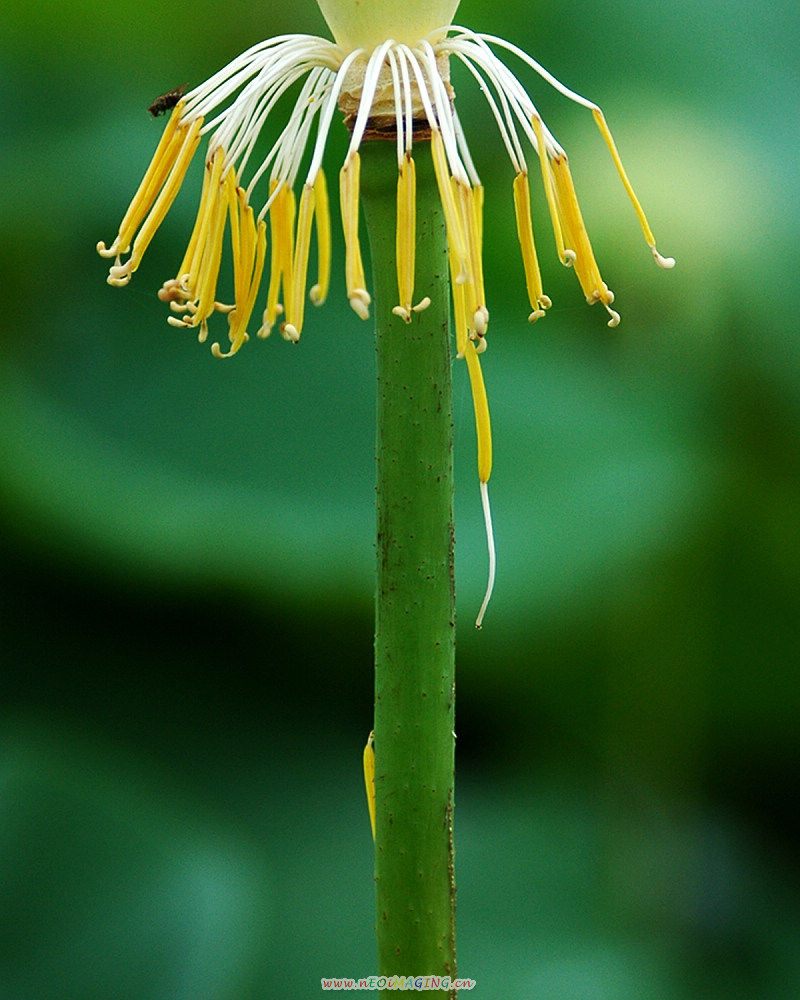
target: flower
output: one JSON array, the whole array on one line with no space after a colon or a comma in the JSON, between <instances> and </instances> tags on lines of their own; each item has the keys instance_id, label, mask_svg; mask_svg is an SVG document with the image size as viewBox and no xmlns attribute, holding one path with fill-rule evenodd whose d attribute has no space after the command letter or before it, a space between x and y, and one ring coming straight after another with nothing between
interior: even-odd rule
<instances>
[{"instance_id":1,"label":"flower","mask_svg":"<svg viewBox=\"0 0 800 1000\"><path fill-rule=\"evenodd\" d=\"M392 311L407 323L430 303L414 300L415 188L414 141L429 140L447 230L457 356L467 361L478 431L478 465L490 551L490 588L494 576L494 557L486 486L491 470L491 441L488 406L478 355L485 349L489 318L482 273L483 189L471 158L450 83L450 62L463 63L486 98L514 172L513 195L518 236L531 310L529 321L541 319L552 302L544 292L533 229L526 147L531 151L541 178L560 262L573 268L588 303L602 302L612 327L619 322L613 294L602 279L583 220L566 154L542 120L527 90L496 52L505 52L573 101L590 110L606 144L657 264L668 269L675 261L661 256L600 108L562 85L524 51L500 38L450 24L459 0L318 0L336 41L305 35L282 35L256 44L209 79L183 95L182 87L155 101L154 114L174 107L151 163L110 247L99 242L98 253L113 260L107 281L117 287L128 283L177 193L202 136L209 136L199 210L184 258L158 294L170 306L172 326L196 328L203 343L214 312L228 314L228 348L212 343L216 357L230 357L245 343L267 259L267 216L271 235L268 292L256 335L266 338L277 322L284 339L298 341L303 325L312 231L316 233L317 278L307 293L315 306L325 301L329 286L331 239L327 186L322 164L327 138L338 107L350 127L351 141L338 177L344 241L347 296L357 316L368 319L370 303L359 244L359 146L371 134L396 134L398 174L397 211L397 304ZM299 86L294 106L270 152L257 164L252 164L256 140L286 92ZM224 304L215 299L225 231L229 223L233 266L233 303ZM303 155L311 144L310 162L296 200L295 188ZM257 215L253 207L257 188L264 192Z\"/></svg>"}]
</instances>

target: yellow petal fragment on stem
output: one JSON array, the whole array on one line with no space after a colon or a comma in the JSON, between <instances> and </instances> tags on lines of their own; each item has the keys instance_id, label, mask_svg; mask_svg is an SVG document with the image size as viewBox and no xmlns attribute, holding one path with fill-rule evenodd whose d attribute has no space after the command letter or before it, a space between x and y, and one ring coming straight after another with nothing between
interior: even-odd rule
<instances>
[{"instance_id":1,"label":"yellow petal fragment on stem","mask_svg":"<svg viewBox=\"0 0 800 1000\"><path fill-rule=\"evenodd\" d=\"M347 292L351 306L360 318L368 319L371 299L367 291L359 239L360 158L358 153L354 151L349 153L340 172L340 201L345 247L345 268Z\"/></svg>"},{"instance_id":2,"label":"yellow petal fragment on stem","mask_svg":"<svg viewBox=\"0 0 800 1000\"><path fill-rule=\"evenodd\" d=\"M309 292L312 303L317 306L321 305L327 297L330 281L331 259L331 231L329 201L327 189L327 184L322 168L317 174L314 184L315 200L315 220L318 262L318 279Z\"/></svg>"},{"instance_id":3,"label":"yellow petal fragment on stem","mask_svg":"<svg viewBox=\"0 0 800 1000\"><path fill-rule=\"evenodd\" d=\"M517 230L523 261L527 289L530 303L533 310L529 316L529 321L534 322L545 315L544 309L549 308L552 302L543 292L541 276L534 238L530 200L530 192L527 172L523 171L516 175L513 186Z\"/></svg>"},{"instance_id":4,"label":"yellow petal fragment on stem","mask_svg":"<svg viewBox=\"0 0 800 1000\"><path fill-rule=\"evenodd\" d=\"M373 839L374 841L376 833L376 807L375 772L374 733L370 732L363 754L363 764L366 796Z\"/></svg>"}]
</instances>

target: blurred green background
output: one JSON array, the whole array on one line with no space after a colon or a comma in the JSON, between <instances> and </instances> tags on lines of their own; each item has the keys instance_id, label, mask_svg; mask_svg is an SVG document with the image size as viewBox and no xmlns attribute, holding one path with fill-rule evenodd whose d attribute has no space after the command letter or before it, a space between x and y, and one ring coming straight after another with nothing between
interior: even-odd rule
<instances>
[{"instance_id":1,"label":"blurred green background","mask_svg":"<svg viewBox=\"0 0 800 1000\"><path fill-rule=\"evenodd\" d=\"M465 370L456 369L459 660L457 826L460 973L477 979L476 997L547 1000L794 1000L800 991L800 877L797 816L800 577L800 344L796 330L799 110L796 5L762 0L655 5L639 1L517 5L464 0L458 21L519 42L564 82L602 104L663 251L679 260L671 274L654 267L590 116L527 76L535 101L569 155L598 258L624 320L612 333L550 252L542 197L534 192L546 289L555 303L545 322L529 327L511 203L511 175L486 107L464 74L455 75L459 110L487 190L486 273L492 329L485 365L495 432L493 495L500 577L484 631L470 628L484 585L485 557L474 465L474 428ZM143 109L179 81L198 82L258 39L285 31L325 32L317 10L236 1L117 4L9 0L0 16L0 266L4 294L0 370L0 541L3 581L0 729L0 1000L231 1000L315 997L322 976L374 973L371 848L359 760L371 720L373 361L370 327L353 317L338 282L325 308L310 315L300 345L253 342L227 363L167 325L155 292L184 251L197 191L184 191L127 290L110 289L94 244L111 238L161 131ZM340 132L327 165L332 178L343 146Z\"/></svg>"}]
</instances>

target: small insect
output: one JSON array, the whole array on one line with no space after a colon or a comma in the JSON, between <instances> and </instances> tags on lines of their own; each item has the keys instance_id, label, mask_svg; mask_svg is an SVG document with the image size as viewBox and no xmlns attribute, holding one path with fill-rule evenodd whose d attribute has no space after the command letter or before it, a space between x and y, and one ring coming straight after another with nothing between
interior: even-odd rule
<instances>
[{"instance_id":1,"label":"small insect","mask_svg":"<svg viewBox=\"0 0 800 1000\"><path fill-rule=\"evenodd\" d=\"M147 109L153 118L163 115L175 107L186 91L188 84L182 84L169 92L157 98Z\"/></svg>"}]
</instances>

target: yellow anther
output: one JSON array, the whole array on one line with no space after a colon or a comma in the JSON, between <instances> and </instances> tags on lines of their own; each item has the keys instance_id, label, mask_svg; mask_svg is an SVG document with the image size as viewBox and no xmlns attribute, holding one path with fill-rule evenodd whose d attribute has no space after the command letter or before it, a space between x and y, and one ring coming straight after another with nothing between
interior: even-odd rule
<instances>
[{"instance_id":1,"label":"yellow anther","mask_svg":"<svg viewBox=\"0 0 800 1000\"><path fill-rule=\"evenodd\" d=\"M530 201L530 193L527 172L521 172L516 175L513 186L517 231L522 255L529 300L533 311L528 318L531 322L544 316L544 310L550 303L549 298L544 295L533 230Z\"/></svg>"},{"instance_id":2,"label":"yellow anther","mask_svg":"<svg viewBox=\"0 0 800 1000\"><path fill-rule=\"evenodd\" d=\"M311 300L314 305L321 305L327 297L330 279L331 261L331 231L329 202L326 179L321 168L317 174L314 184L315 200L315 222L317 243L318 265L318 281L311 288L309 294Z\"/></svg>"},{"instance_id":3,"label":"yellow anther","mask_svg":"<svg viewBox=\"0 0 800 1000\"><path fill-rule=\"evenodd\" d=\"M345 268L347 292L351 306L360 318L365 319L369 318L370 297L367 291L359 240L359 202L360 180L360 158L357 152L353 152L348 155L340 172L340 201L345 247Z\"/></svg>"},{"instance_id":4,"label":"yellow anther","mask_svg":"<svg viewBox=\"0 0 800 1000\"><path fill-rule=\"evenodd\" d=\"M416 174L414 160L408 152L403 157L400 167L397 186L396 247L397 274L399 305L392 310L395 314L401 316L408 323L411 319L415 272L416 220Z\"/></svg>"}]
</instances>

